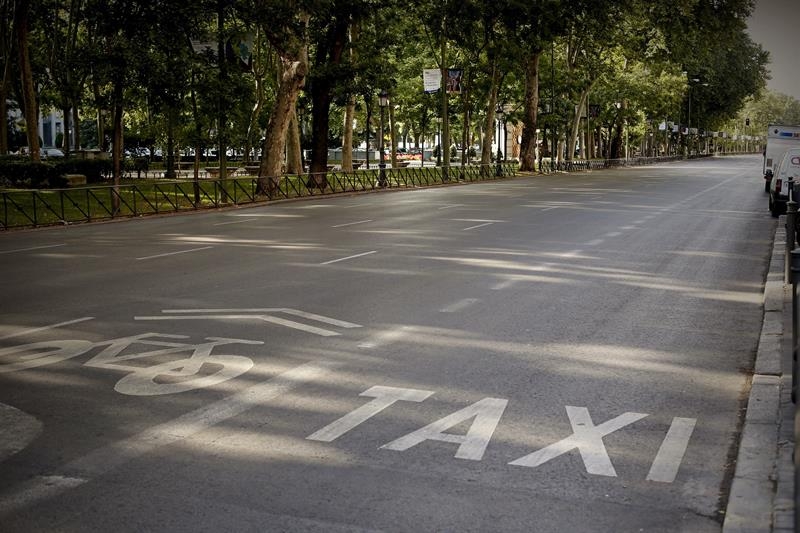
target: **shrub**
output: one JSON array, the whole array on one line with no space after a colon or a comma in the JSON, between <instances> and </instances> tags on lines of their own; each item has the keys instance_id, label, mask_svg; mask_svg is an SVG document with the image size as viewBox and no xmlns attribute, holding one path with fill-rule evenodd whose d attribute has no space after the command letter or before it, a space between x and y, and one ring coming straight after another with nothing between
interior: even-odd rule
<instances>
[{"instance_id":1,"label":"shrub","mask_svg":"<svg viewBox=\"0 0 800 533\"><path fill-rule=\"evenodd\" d=\"M56 188L65 187L67 183L61 172L57 171L53 165L46 163L36 163L28 161L10 160L0 160L0 185L5 187L22 188L32 188L36 189L47 188Z\"/></svg>"},{"instance_id":2,"label":"shrub","mask_svg":"<svg viewBox=\"0 0 800 533\"><path fill-rule=\"evenodd\" d=\"M70 174L81 174L86 176L87 180L87 184L96 183L100 183L109 178L113 171L113 165L112 161L103 159L66 159L55 163L55 169L59 175Z\"/></svg>"}]
</instances>

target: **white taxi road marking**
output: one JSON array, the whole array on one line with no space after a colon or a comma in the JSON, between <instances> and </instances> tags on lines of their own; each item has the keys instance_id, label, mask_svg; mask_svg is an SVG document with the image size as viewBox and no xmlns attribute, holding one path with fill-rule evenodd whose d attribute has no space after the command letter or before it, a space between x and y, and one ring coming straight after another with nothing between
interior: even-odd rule
<instances>
[{"instance_id":1,"label":"white taxi road marking","mask_svg":"<svg viewBox=\"0 0 800 533\"><path fill-rule=\"evenodd\" d=\"M435 440L459 444L455 458L480 461L507 405L508 400L495 398L484 398L484 399L411 433L380 447L391 450L404 451L427 440ZM465 436L444 432L448 429L474 417L474 419Z\"/></svg>"},{"instance_id":2,"label":"white taxi road marking","mask_svg":"<svg viewBox=\"0 0 800 533\"><path fill-rule=\"evenodd\" d=\"M509 463L513 465L529 467L537 467L578 447L588 473L598 475L616 477L616 472L609 457L602 438L609 434L648 416L647 414L629 412L607 421L597 426L593 423L587 408L566 406L567 413L573 431L572 435L546 447Z\"/></svg>"},{"instance_id":3,"label":"white taxi road marking","mask_svg":"<svg viewBox=\"0 0 800 533\"><path fill-rule=\"evenodd\" d=\"M176 255L180 254L189 253L211 249L214 248L211 246L207 246L205 247L195 248L160 254L150 256L140 257L136 258L136 260L146 260Z\"/></svg>"},{"instance_id":4,"label":"white taxi road marking","mask_svg":"<svg viewBox=\"0 0 800 533\"><path fill-rule=\"evenodd\" d=\"M346 257L328 261L326 262L320 263L320 265L328 265L349 260L377 253L377 249L373 251L371 251Z\"/></svg>"},{"instance_id":5,"label":"white taxi road marking","mask_svg":"<svg viewBox=\"0 0 800 533\"><path fill-rule=\"evenodd\" d=\"M422 402L435 392L429 391L381 386L374 386L360 394L360 396L375 398L373 400L352 411L307 437L307 439L325 442L331 442L389 407L398 401Z\"/></svg>"},{"instance_id":6,"label":"white taxi road marking","mask_svg":"<svg viewBox=\"0 0 800 533\"><path fill-rule=\"evenodd\" d=\"M278 397L302 385L320 381L333 371L338 365L330 362L318 361L304 364L286 371L268 380L245 389L233 395L190 412L175 419L155 426L131 437L96 450L65 465L60 469L64 474L55 473L45 476L38 476L22 484L11 494L6 494L0 501L0 514L11 513L85 483L125 464L131 460L166 446L185 440L198 433L238 415L254 407L262 407Z\"/></svg>"},{"instance_id":7,"label":"white taxi road marking","mask_svg":"<svg viewBox=\"0 0 800 533\"><path fill-rule=\"evenodd\" d=\"M431 440L457 444L456 459L481 460L509 400L498 398L485 398L460 410L386 444L379 448L400 451L405 451L427 440ZM595 426L587 408L566 406L567 413L574 434L555 443L508 463L512 465L533 468L540 466L575 449L579 452L587 472L594 475L617 477L603 440L604 437L648 416L643 413L628 412ZM306 439L330 443L361 425L399 401L421 402L433 395L433 391L382 386L374 386L359 395L375 398L310 435ZM646 480L669 483L675 480L697 420L690 418L674 418L654 460ZM465 436L445 431L474 418Z\"/></svg>"},{"instance_id":8,"label":"white taxi road marking","mask_svg":"<svg viewBox=\"0 0 800 533\"><path fill-rule=\"evenodd\" d=\"M696 423L696 419L682 418L675 418L659 450L646 479L650 481L655 481L669 483L673 482L677 475L678 469L687 448L688 444Z\"/></svg>"}]
</instances>

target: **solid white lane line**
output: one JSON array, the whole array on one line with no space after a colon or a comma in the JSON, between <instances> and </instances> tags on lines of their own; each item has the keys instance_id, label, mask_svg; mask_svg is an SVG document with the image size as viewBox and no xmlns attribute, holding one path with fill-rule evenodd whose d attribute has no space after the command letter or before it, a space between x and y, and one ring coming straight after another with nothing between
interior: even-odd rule
<instances>
[{"instance_id":1,"label":"solid white lane line","mask_svg":"<svg viewBox=\"0 0 800 533\"><path fill-rule=\"evenodd\" d=\"M11 334L0 337L0 340L24 335L57 328L63 326L70 325L94 319L96 317L84 317L78 319L62 322L51 325L28 329Z\"/></svg>"},{"instance_id":2,"label":"solid white lane line","mask_svg":"<svg viewBox=\"0 0 800 533\"><path fill-rule=\"evenodd\" d=\"M66 246L66 242L61 244L47 245L37 246L19 249L14 249L10 250L0 251L0 254L7 254L12 253L29 251L59 247Z\"/></svg>"},{"instance_id":3,"label":"solid white lane line","mask_svg":"<svg viewBox=\"0 0 800 533\"><path fill-rule=\"evenodd\" d=\"M0 514L9 514L80 485L115 469L138 457L184 440L200 432L234 417L254 407L265 407L273 400L302 385L320 380L336 368L336 363L320 361L307 363L289 370L268 380L250 387L216 402L206 405L172 420L147 429L138 434L96 450L63 466L60 471L68 476L56 473L46 476L38 476L23 483L11 494L6 494L0 502Z\"/></svg>"},{"instance_id":4,"label":"solid white lane line","mask_svg":"<svg viewBox=\"0 0 800 533\"><path fill-rule=\"evenodd\" d=\"M145 260L164 257L193 252L199 251L206 250L213 248L212 246L207 246L205 247L197 248L177 251L173 252L154 255L136 258L136 260Z\"/></svg>"},{"instance_id":5,"label":"solid white lane line","mask_svg":"<svg viewBox=\"0 0 800 533\"><path fill-rule=\"evenodd\" d=\"M238 220L213 224L213 226L222 226L227 225L244 223L259 220L256 218L250 218L248 219Z\"/></svg>"},{"instance_id":6,"label":"solid white lane line","mask_svg":"<svg viewBox=\"0 0 800 533\"><path fill-rule=\"evenodd\" d=\"M342 258L337 259L321 263L319 265L328 265L361 257L376 253L377 253L377 250L371 251Z\"/></svg>"},{"instance_id":7,"label":"solid white lane line","mask_svg":"<svg viewBox=\"0 0 800 533\"><path fill-rule=\"evenodd\" d=\"M595 239L585 244L588 246L595 246L603 243L604 241L605 243L605 239Z\"/></svg>"},{"instance_id":8,"label":"solid white lane line","mask_svg":"<svg viewBox=\"0 0 800 533\"><path fill-rule=\"evenodd\" d=\"M371 220L365 220L354 222L342 224L331 226L333 228L339 228L344 227L361 224L372 222L373 220L369 219Z\"/></svg>"},{"instance_id":9,"label":"solid white lane line","mask_svg":"<svg viewBox=\"0 0 800 533\"><path fill-rule=\"evenodd\" d=\"M619 232L610 232L605 235L605 236L611 238L620 236L623 233Z\"/></svg>"},{"instance_id":10,"label":"solid white lane line","mask_svg":"<svg viewBox=\"0 0 800 533\"><path fill-rule=\"evenodd\" d=\"M463 229L462 231L466 231L475 229L491 225L494 223L492 222L489 222L485 223L469 227Z\"/></svg>"}]
</instances>

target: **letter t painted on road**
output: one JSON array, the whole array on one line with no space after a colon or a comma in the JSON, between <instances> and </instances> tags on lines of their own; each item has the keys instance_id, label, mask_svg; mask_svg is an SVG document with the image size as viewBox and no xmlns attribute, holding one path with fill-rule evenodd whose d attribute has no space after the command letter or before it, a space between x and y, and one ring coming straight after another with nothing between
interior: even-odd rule
<instances>
[{"instance_id":1,"label":"letter t painted on road","mask_svg":"<svg viewBox=\"0 0 800 533\"><path fill-rule=\"evenodd\" d=\"M359 395L375 399L354 410L307 437L307 439L325 442L331 442L371 418L398 401L422 402L435 392L430 391L382 386L374 386Z\"/></svg>"}]
</instances>

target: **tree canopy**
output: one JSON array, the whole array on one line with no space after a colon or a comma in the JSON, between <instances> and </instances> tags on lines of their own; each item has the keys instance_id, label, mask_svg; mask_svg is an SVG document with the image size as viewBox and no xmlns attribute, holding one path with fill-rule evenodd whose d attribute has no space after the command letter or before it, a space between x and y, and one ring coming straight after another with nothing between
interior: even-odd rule
<instances>
[{"instance_id":1,"label":"tree canopy","mask_svg":"<svg viewBox=\"0 0 800 533\"><path fill-rule=\"evenodd\" d=\"M305 148L313 170L325 170L328 148L375 141L379 111L376 97L382 89L389 93L392 147L444 138L447 145L478 146L487 163L499 109L505 122L519 123L522 131L521 164L530 167L537 147L571 157L581 131L599 128L612 152L618 152L621 135L645 136L659 121L715 130L735 122L746 107L755 124L783 105L787 121L799 121L795 103L762 96L768 76L769 55L747 35L745 21L754 6L751 0L678 0L670 2L639 0L502 0L493 2L409 0L204 0L190 3L166 0L0 0L0 48L4 63L0 100L20 109L10 128L30 131L28 124L44 109L58 109L64 117L64 148L113 146L116 160L131 144L163 149L170 156L217 146L222 168L230 148L260 162L262 176L275 176ZM462 93L443 97L423 93L422 69L462 70ZM18 148L6 129L0 137L1 153Z\"/></svg>"}]
</instances>

